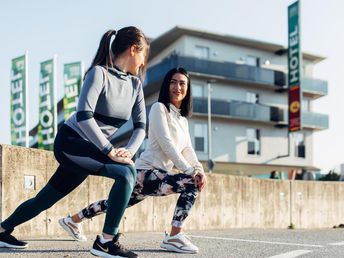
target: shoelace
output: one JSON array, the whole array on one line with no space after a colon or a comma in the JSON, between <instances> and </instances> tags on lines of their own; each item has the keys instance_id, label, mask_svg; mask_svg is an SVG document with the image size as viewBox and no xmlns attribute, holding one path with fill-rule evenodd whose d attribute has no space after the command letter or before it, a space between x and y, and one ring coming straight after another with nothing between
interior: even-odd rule
<instances>
[{"instance_id":1,"label":"shoelace","mask_svg":"<svg viewBox=\"0 0 344 258\"><path fill-rule=\"evenodd\" d=\"M117 248L122 250L127 251L127 250L123 245L119 243L119 237L123 235L122 233L118 233L113 239L112 242Z\"/></svg>"}]
</instances>

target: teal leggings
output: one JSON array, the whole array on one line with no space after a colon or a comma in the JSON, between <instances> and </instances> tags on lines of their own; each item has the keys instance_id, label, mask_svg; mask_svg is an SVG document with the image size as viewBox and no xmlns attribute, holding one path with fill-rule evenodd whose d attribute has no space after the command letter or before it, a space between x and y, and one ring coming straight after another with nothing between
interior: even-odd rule
<instances>
[{"instance_id":1,"label":"teal leggings","mask_svg":"<svg viewBox=\"0 0 344 258\"><path fill-rule=\"evenodd\" d=\"M57 171L46 185L35 197L24 202L5 220L0 224L6 231L12 231L17 226L35 217L43 211L49 208L82 183L87 178L83 176L79 177L75 174L71 178L70 173L65 178L64 170L59 167ZM112 235L116 235L118 232L118 226L129 201L134 185L136 178L136 170L133 166L118 164L106 164L101 170L99 175L110 178L115 179L115 181L110 191L108 198L108 211L106 215L103 232ZM66 186L63 182L68 184Z\"/></svg>"},{"instance_id":2,"label":"teal leggings","mask_svg":"<svg viewBox=\"0 0 344 258\"><path fill-rule=\"evenodd\" d=\"M55 140L54 149L55 156L60 164L56 171L47 184L35 197L24 202L5 220L0 224L6 231L11 231L17 226L33 218L56 203L58 201L67 195L82 183L90 174L94 175L107 177L115 180L108 196L108 211L106 215L103 232L115 236L118 232L118 228L120 221L127 206L136 180L137 173L134 167L135 166L114 162L98 150L90 143L84 140L69 127L64 125L59 131ZM98 162L103 164L97 172L90 171L70 160L66 154L88 157Z\"/></svg>"}]
</instances>

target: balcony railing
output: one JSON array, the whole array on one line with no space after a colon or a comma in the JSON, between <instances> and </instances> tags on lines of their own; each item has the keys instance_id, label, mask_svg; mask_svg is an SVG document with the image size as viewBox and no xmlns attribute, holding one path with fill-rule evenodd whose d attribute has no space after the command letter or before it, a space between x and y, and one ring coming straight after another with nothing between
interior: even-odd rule
<instances>
[{"instance_id":1,"label":"balcony railing","mask_svg":"<svg viewBox=\"0 0 344 258\"><path fill-rule=\"evenodd\" d=\"M273 122L280 125L287 124L287 114L286 110L276 107L233 100L229 101L221 100L216 100L212 99L211 107L212 115L221 115L239 119L255 121L268 122ZM302 112L302 127L306 128L310 128L320 130L328 129L329 125L329 116L325 114L322 114L310 112ZM207 114L208 110L207 99L203 98L193 98L193 112Z\"/></svg>"},{"instance_id":2,"label":"balcony railing","mask_svg":"<svg viewBox=\"0 0 344 258\"><path fill-rule=\"evenodd\" d=\"M286 89L287 87L286 74L280 71L276 71L259 67L251 66L243 64L239 64L228 62L219 62L187 56L171 55L170 57L166 58L159 63L151 67L147 71L147 77L145 83L150 84L162 80L166 73L171 69L175 67L183 67L191 72L220 76L231 80L276 86L277 89ZM303 77L301 83L303 92L309 93L318 96L323 96L328 94L328 85L327 81L313 78Z\"/></svg>"},{"instance_id":3,"label":"balcony railing","mask_svg":"<svg viewBox=\"0 0 344 258\"><path fill-rule=\"evenodd\" d=\"M146 84L150 84L161 80L169 70L175 67L183 67L190 72L214 75L223 77L232 80L242 81L260 84L276 86L280 87L285 85L286 77L284 73L279 71L276 71L258 67L246 65L227 62L219 62L191 57L175 55L171 55L170 57L166 58L161 62L149 68L147 72Z\"/></svg>"},{"instance_id":4,"label":"balcony railing","mask_svg":"<svg viewBox=\"0 0 344 258\"><path fill-rule=\"evenodd\" d=\"M329 116L325 114L322 114L310 112L302 112L302 118L301 123L302 121L302 127L317 129L321 130L328 129L329 127Z\"/></svg>"},{"instance_id":5,"label":"balcony railing","mask_svg":"<svg viewBox=\"0 0 344 258\"><path fill-rule=\"evenodd\" d=\"M222 115L240 119L267 122L279 122L284 120L282 110L276 107L266 106L264 105L245 102L232 100L230 101L220 100L216 100L212 99L211 108L211 113L214 115ZM193 98L193 113L203 113L207 114L208 110L207 99L203 98Z\"/></svg>"},{"instance_id":6,"label":"balcony railing","mask_svg":"<svg viewBox=\"0 0 344 258\"><path fill-rule=\"evenodd\" d=\"M301 83L302 91L305 92L321 96L324 96L328 94L328 82L325 80L323 80L312 78L303 77Z\"/></svg>"}]
</instances>

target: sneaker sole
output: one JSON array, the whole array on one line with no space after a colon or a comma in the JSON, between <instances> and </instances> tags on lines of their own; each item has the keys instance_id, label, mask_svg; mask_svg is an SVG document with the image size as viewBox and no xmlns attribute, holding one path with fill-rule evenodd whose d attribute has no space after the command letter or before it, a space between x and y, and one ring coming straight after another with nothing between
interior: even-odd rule
<instances>
[{"instance_id":1,"label":"sneaker sole","mask_svg":"<svg viewBox=\"0 0 344 258\"><path fill-rule=\"evenodd\" d=\"M163 242L160 246L160 247L169 251L171 251L181 253L195 254L199 252L198 251L186 250L181 249L173 245L169 244L167 244Z\"/></svg>"},{"instance_id":2,"label":"sneaker sole","mask_svg":"<svg viewBox=\"0 0 344 258\"><path fill-rule=\"evenodd\" d=\"M28 244L23 246L19 246L13 245L3 242L0 241L0 246L1 248L5 248L20 249L24 249L28 247Z\"/></svg>"},{"instance_id":3,"label":"sneaker sole","mask_svg":"<svg viewBox=\"0 0 344 258\"><path fill-rule=\"evenodd\" d=\"M95 249L93 247L90 251L92 255L100 257L109 258L125 258L124 256L112 255L106 253ZM139 258L138 256L137 258Z\"/></svg>"},{"instance_id":4,"label":"sneaker sole","mask_svg":"<svg viewBox=\"0 0 344 258\"><path fill-rule=\"evenodd\" d=\"M69 225L66 225L63 219L59 219L58 221L61 227L76 241L82 242L87 241L87 239L83 240L84 239L79 239L75 236L73 232L68 226Z\"/></svg>"}]
</instances>

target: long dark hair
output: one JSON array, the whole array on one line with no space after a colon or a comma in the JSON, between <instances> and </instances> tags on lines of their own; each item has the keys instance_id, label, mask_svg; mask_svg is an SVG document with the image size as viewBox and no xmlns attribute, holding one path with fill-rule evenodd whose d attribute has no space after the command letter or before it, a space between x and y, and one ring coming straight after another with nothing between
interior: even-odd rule
<instances>
[{"instance_id":1,"label":"long dark hair","mask_svg":"<svg viewBox=\"0 0 344 258\"><path fill-rule=\"evenodd\" d=\"M169 92L170 82L175 73L176 74L179 73L187 77L187 93L184 99L183 99L180 107L181 111L181 115L185 117L190 117L192 114L193 105L192 102L192 96L191 81L190 77L188 73L184 68L180 67L176 68L174 68L169 71L168 71L163 80L160 91L159 95L158 102L163 103L170 112L169 104L170 102L170 96Z\"/></svg>"},{"instance_id":2,"label":"long dark hair","mask_svg":"<svg viewBox=\"0 0 344 258\"><path fill-rule=\"evenodd\" d=\"M90 67L88 69L85 74L86 75L94 66L99 65L103 66L107 69L114 66L114 60L132 46L136 46L137 50L142 51L145 47L147 51L146 58L148 60L149 50L149 43L142 31L137 28L133 26L128 26L130 27L125 27L117 31L113 30L108 30L102 37L98 49ZM146 66L147 60L145 60L145 64L139 72L139 75L142 81L144 81L144 77L146 70ZM113 36L114 36L114 40L110 43Z\"/></svg>"}]
</instances>

